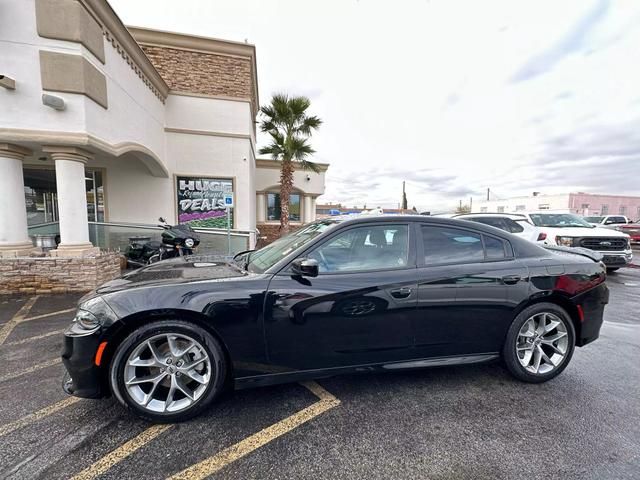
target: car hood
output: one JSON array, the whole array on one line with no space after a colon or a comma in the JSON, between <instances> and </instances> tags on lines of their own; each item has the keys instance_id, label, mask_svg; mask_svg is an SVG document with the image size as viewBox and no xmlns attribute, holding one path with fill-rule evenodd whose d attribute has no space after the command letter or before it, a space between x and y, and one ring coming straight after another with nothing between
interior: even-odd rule
<instances>
[{"instance_id":1,"label":"car hood","mask_svg":"<svg viewBox=\"0 0 640 480\"><path fill-rule=\"evenodd\" d=\"M544 227L542 226L537 228L539 228L543 231L556 236L581 237L627 237L628 235L616 230L598 227L593 228L579 227L567 227L563 228L553 227Z\"/></svg>"},{"instance_id":2,"label":"car hood","mask_svg":"<svg viewBox=\"0 0 640 480\"><path fill-rule=\"evenodd\" d=\"M208 280L215 280L247 276L248 274L231 263L224 260L193 256L165 260L127 273L120 278L112 280L102 285L96 290L96 294L108 293L132 288L178 284Z\"/></svg>"}]
</instances>

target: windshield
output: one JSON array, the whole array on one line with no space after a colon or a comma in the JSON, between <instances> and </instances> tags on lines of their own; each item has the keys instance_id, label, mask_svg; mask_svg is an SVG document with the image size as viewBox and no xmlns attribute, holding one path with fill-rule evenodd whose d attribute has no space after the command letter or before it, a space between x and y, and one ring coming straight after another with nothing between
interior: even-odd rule
<instances>
[{"instance_id":1,"label":"windshield","mask_svg":"<svg viewBox=\"0 0 640 480\"><path fill-rule=\"evenodd\" d=\"M590 223L601 223L604 217L600 216L591 216L589 217L584 217L584 220Z\"/></svg>"},{"instance_id":2,"label":"windshield","mask_svg":"<svg viewBox=\"0 0 640 480\"><path fill-rule=\"evenodd\" d=\"M277 240L261 249L251 253L248 257L247 270L254 273L262 273L274 265L283 258L337 224L335 220L328 219L322 221L316 222Z\"/></svg>"},{"instance_id":3,"label":"windshield","mask_svg":"<svg viewBox=\"0 0 640 480\"><path fill-rule=\"evenodd\" d=\"M543 214L530 214L531 219L536 226L543 227L554 227L558 228L571 227L578 227L593 228L592 225L580 217L573 214L559 213L557 214L545 213Z\"/></svg>"}]
</instances>

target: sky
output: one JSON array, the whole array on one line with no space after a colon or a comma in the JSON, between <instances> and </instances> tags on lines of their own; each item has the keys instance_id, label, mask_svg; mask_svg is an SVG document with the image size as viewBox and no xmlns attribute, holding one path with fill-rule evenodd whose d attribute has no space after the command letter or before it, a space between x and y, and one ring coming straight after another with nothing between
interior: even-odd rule
<instances>
[{"instance_id":1,"label":"sky","mask_svg":"<svg viewBox=\"0 0 640 480\"><path fill-rule=\"evenodd\" d=\"M125 24L253 43L256 47L260 102L265 105L276 91L311 98L310 112L323 118L324 125L312 138L315 161L329 163L325 194L318 202L340 202L347 206L398 207L404 180L410 209L449 211L461 201L481 200L489 187L492 200L538 192L555 193L572 191L640 195L640 2L633 0L520 1L304 0L108 0ZM266 137L258 136L258 147L266 144Z\"/></svg>"}]
</instances>

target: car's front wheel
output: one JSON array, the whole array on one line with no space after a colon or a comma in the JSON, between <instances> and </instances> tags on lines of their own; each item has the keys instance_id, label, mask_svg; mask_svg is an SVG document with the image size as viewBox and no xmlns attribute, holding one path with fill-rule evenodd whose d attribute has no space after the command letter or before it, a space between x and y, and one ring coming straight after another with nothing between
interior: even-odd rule
<instances>
[{"instance_id":1,"label":"car's front wheel","mask_svg":"<svg viewBox=\"0 0 640 480\"><path fill-rule=\"evenodd\" d=\"M571 319L565 310L555 304L547 303L539 303L524 309L514 320L507 334L503 350L503 358L508 369L517 378L525 382L536 383L547 381L561 373L569 363L575 348L575 330Z\"/></svg>"},{"instance_id":2,"label":"car's front wheel","mask_svg":"<svg viewBox=\"0 0 640 480\"><path fill-rule=\"evenodd\" d=\"M207 331L191 323L178 320L164 320L145 325L131 333L118 347L110 366L110 385L113 393L120 402L143 418L156 422L175 422L187 420L198 414L211 403L224 387L227 367L226 360L219 342Z\"/></svg>"}]
</instances>

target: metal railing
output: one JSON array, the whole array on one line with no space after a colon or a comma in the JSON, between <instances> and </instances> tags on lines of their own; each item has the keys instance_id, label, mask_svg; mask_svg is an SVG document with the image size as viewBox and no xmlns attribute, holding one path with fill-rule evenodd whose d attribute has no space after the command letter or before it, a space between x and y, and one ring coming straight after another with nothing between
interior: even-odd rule
<instances>
[{"instance_id":1,"label":"metal railing","mask_svg":"<svg viewBox=\"0 0 640 480\"><path fill-rule=\"evenodd\" d=\"M89 236L92 243L104 250L116 250L125 251L129 243L129 237L147 235L153 240L160 240L161 227L154 225L102 222L89 222ZM196 252L203 254L213 254L226 255L228 246L227 230L221 229L194 229L200 235L200 244ZM230 235L231 249L232 254L248 249L250 244L251 231L232 230ZM29 235L59 235L59 226L58 221L34 225L29 227Z\"/></svg>"}]
</instances>

